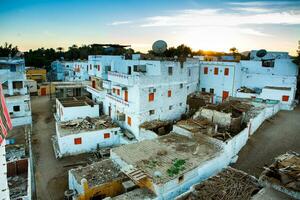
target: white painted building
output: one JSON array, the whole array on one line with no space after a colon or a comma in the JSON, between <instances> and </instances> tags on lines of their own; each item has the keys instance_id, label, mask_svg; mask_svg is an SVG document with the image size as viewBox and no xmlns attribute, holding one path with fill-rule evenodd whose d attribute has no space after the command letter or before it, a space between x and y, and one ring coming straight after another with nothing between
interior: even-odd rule
<instances>
[{"instance_id":1,"label":"white painted building","mask_svg":"<svg viewBox=\"0 0 300 200\"><path fill-rule=\"evenodd\" d=\"M121 56L89 56L89 61L90 65L89 72L89 76L95 76L101 79L102 88L106 90L99 92L88 88L94 99L98 99L103 102L104 113L112 117L113 120L117 121L120 126L127 129L135 135L137 139L141 139L145 138L140 133L140 125L145 122L158 119L163 120L172 120L179 119L182 114L186 112L186 101L187 95L197 90L199 73L199 64L197 59L190 59L185 62L170 61L150 60L126 60Z\"/></svg>"},{"instance_id":2,"label":"white painted building","mask_svg":"<svg viewBox=\"0 0 300 200\"><path fill-rule=\"evenodd\" d=\"M0 58L0 80L2 84L8 110L10 114L13 126L18 126L32 123L31 109L30 98L26 84L25 63L24 59L19 58L15 59L9 58Z\"/></svg>"},{"instance_id":3,"label":"white painted building","mask_svg":"<svg viewBox=\"0 0 300 200\"><path fill-rule=\"evenodd\" d=\"M5 148L5 139L2 143L2 145L0 142L0 166L1 164L0 171L0 200L9 200L9 189L7 179L7 168Z\"/></svg>"},{"instance_id":4,"label":"white painted building","mask_svg":"<svg viewBox=\"0 0 300 200\"><path fill-rule=\"evenodd\" d=\"M200 62L200 85L199 90L214 93L214 102L221 102L229 96L247 98L259 98L263 100L277 100L281 102L282 109L292 109L295 105L295 96L297 84L298 67L292 62L287 53L277 52L268 52L262 59L256 56L256 51L252 51L250 55L251 60L247 60L238 62ZM243 86L254 91L250 93L243 92Z\"/></svg>"},{"instance_id":5,"label":"white painted building","mask_svg":"<svg viewBox=\"0 0 300 200\"><path fill-rule=\"evenodd\" d=\"M84 61L78 60L76 61L64 61L62 62L64 69L64 77L65 81L82 81L89 80L88 69L88 61L82 60Z\"/></svg>"},{"instance_id":6,"label":"white painted building","mask_svg":"<svg viewBox=\"0 0 300 200\"><path fill-rule=\"evenodd\" d=\"M58 148L58 157L80 154L81 153L91 152L92 151L102 147L111 147L120 144L120 128L115 123L111 122L111 119L107 116L103 116L99 117L86 119L78 119L62 122L56 123L56 136ZM74 126L79 125L79 128Z\"/></svg>"},{"instance_id":7,"label":"white painted building","mask_svg":"<svg viewBox=\"0 0 300 200\"><path fill-rule=\"evenodd\" d=\"M57 122L62 122L71 120L79 118L92 117L99 117L99 105L90 99L86 97L72 97L68 98L56 99L56 112L55 117Z\"/></svg>"}]
</instances>

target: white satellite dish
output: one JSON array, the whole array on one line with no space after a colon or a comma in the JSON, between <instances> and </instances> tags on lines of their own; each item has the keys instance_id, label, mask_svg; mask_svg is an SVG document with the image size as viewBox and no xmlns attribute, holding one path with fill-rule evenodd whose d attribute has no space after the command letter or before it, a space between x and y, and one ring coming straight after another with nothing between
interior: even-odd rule
<instances>
[{"instance_id":1,"label":"white satellite dish","mask_svg":"<svg viewBox=\"0 0 300 200\"><path fill-rule=\"evenodd\" d=\"M167 43L165 41L161 40L157 40L157 41L153 43L152 48L152 49L155 53L160 54L164 53L167 49Z\"/></svg>"}]
</instances>

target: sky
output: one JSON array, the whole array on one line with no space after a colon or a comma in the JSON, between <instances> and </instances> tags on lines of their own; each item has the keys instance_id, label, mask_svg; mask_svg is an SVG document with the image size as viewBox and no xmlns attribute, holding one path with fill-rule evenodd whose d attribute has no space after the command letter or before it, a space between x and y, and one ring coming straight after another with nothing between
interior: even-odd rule
<instances>
[{"instance_id":1,"label":"sky","mask_svg":"<svg viewBox=\"0 0 300 200\"><path fill-rule=\"evenodd\" d=\"M150 50L153 42L160 39L165 40L169 47L185 44L196 50L201 49L228 52L231 47L235 47L241 52L253 49L265 49L275 51L286 51L295 56L300 38L300 0L266 0L262 1L240 0L114 0L107 1L101 0L0 0L0 46L7 42L18 46L20 50L25 51L42 47L49 48L65 47L65 49L74 44L80 46L84 44L102 43L125 44L131 45L133 49L145 52Z\"/></svg>"}]
</instances>

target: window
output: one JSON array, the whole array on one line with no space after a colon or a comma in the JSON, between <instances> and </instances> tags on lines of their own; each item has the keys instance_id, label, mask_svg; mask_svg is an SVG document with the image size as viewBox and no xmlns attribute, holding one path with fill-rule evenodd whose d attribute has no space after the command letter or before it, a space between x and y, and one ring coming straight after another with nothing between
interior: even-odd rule
<instances>
[{"instance_id":1,"label":"window","mask_svg":"<svg viewBox=\"0 0 300 200\"><path fill-rule=\"evenodd\" d=\"M214 75L218 75L218 68L216 68L218 67L214 68Z\"/></svg>"},{"instance_id":2,"label":"window","mask_svg":"<svg viewBox=\"0 0 300 200\"><path fill-rule=\"evenodd\" d=\"M23 82L21 81L14 81L13 84L13 89L19 89L23 88Z\"/></svg>"},{"instance_id":3,"label":"window","mask_svg":"<svg viewBox=\"0 0 300 200\"><path fill-rule=\"evenodd\" d=\"M128 91L126 89L124 92L124 99L127 103L128 101Z\"/></svg>"},{"instance_id":4,"label":"window","mask_svg":"<svg viewBox=\"0 0 300 200\"><path fill-rule=\"evenodd\" d=\"M100 71L100 65L98 65L98 71Z\"/></svg>"},{"instance_id":5,"label":"window","mask_svg":"<svg viewBox=\"0 0 300 200\"><path fill-rule=\"evenodd\" d=\"M110 133L104 133L104 139L106 139L110 138Z\"/></svg>"},{"instance_id":6,"label":"window","mask_svg":"<svg viewBox=\"0 0 300 200\"><path fill-rule=\"evenodd\" d=\"M262 67L272 67L273 69L274 65L274 60L263 60L262 63Z\"/></svg>"},{"instance_id":7,"label":"window","mask_svg":"<svg viewBox=\"0 0 300 200\"><path fill-rule=\"evenodd\" d=\"M173 69L172 67L168 67L168 75L172 75L172 70L173 72L172 68Z\"/></svg>"},{"instance_id":8,"label":"window","mask_svg":"<svg viewBox=\"0 0 300 200\"><path fill-rule=\"evenodd\" d=\"M201 90L202 92L206 92L206 88L202 88Z\"/></svg>"},{"instance_id":9,"label":"window","mask_svg":"<svg viewBox=\"0 0 300 200\"><path fill-rule=\"evenodd\" d=\"M183 84L181 82L180 87L181 88L183 88Z\"/></svg>"},{"instance_id":10,"label":"window","mask_svg":"<svg viewBox=\"0 0 300 200\"><path fill-rule=\"evenodd\" d=\"M117 89L113 88L113 93L115 93L115 90Z\"/></svg>"},{"instance_id":11,"label":"window","mask_svg":"<svg viewBox=\"0 0 300 200\"><path fill-rule=\"evenodd\" d=\"M182 103L180 103L179 106L182 106Z\"/></svg>"},{"instance_id":12,"label":"window","mask_svg":"<svg viewBox=\"0 0 300 200\"><path fill-rule=\"evenodd\" d=\"M214 89L212 88L210 88L210 93L214 94Z\"/></svg>"},{"instance_id":13,"label":"window","mask_svg":"<svg viewBox=\"0 0 300 200\"><path fill-rule=\"evenodd\" d=\"M117 93L117 95L120 95L120 89L116 89Z\"/></svg>"},{"instance_id":14,"label":"window","mask_svg":"<svg viewBox=\"0 0 300 200\"><path fill-rule=\"evenodd\" d=\"M15 112L19 112L20 110L20 106L13 106L13 111Z\"/></svg>"},{"instance_id":15,"label":"window","mask_svg":"<svg viewBox=\"0 0 300 200\"><path fill-rule=\"evenodd\" d=\"M90 70L92 70L92 64L90 64Z\"/></svg>"},{"instance_id":16,"label":"window","mask_svg":"<svg viewBox=\"0 0 300 200\"><path fill-rule=\"evenodd\" d=\"M149 110L149 115L154 115L155 114L155 110Z\"/></svg>"},{"instance_id":17,"label":"window","mask_svg":"<svg viewBox=\"0 0 300 200\"><path fill-rule=\"evenodd\" d=\"M170 90L168 90L168 97L171 97L172 95L172 91Z\"/></svg>"},{"instance_id":18,"label":"window","mask_svg":"<svg viewBox=\"0 0 300 200\"><path fill-rule=\"evenodd\" d=\"M170 105L169 108L169 110L172 110L172 105Z\"/></svg>"},{"instance_id":19,"label":"window","mask_svg":"<svg viewBox=\"0 0 300 200\"><path fill-rule=\"evenodd\" d=\"M131 117L128 116L127 119L127 123L130 127L132 123L131 121Z\"/></svg>"},{"instance_id":20,"label":"window","mask_svg":"<svg viewBox=\"0 0 300 200\"><path fill-rule=\"evenodd\" d=\"M286 101L285 102L289 101L289 96L285 95L282 96L282 101Z\"/></svg>"},{"instance_id":21,"label":"window","mask_svg":"<svg viewBox=\"0 0 300 200\"><path fill-rule=\"evenodd\" d=\"M80 138L74 138L74 144L77 145L82 144L82 139Z\"/></svg>"},{"instance_id":22,"label":"window","mask_svg":"<svg viewBox=\"0 0 300 200\"><path fill-rule=\"evenodd\" d=\"M225 68L224 73L225 76L228 76L229 74L229 68Z\"/></svg>"},{"instance_id":23,"label":"window","mask_svg":"<svg viewBox=\"0 0 300 200\"><path fill-rule=\"evenodd\" d=\"M149 102L154 101L154 93L149 93Z\"/></svg>"},{"instance_id":24,"label":"window","mask_svg":"<svg viewBox=\"0 0 300 200\"><path fill-rule=\"evenodd\" d=\"M191 69L188 69L188 76L191 76Z\"/></svg>"},{"instance_id":25,"label":"window","mask_svg":"<svg viewBox=\"0 0 300 200\"><path fill-rule=\"evenodd\" d=\"M189 86L187 86L187 90L189 90Z\"/></svg>"},{"instance_id":26,"label":"window","mask_svg":"<svg viewBox=\"0 0 300 200\"><path fill-rule=\"evenodd\" d=\"M12 72L16 72L16 65L11 65L10 68L11 73Z\"/></svg>"},{"instance_id":27,"label":"window","mask_svg":"<svg viewBox=\"0 0 300 200\"><path fill-rule=\"evenodd\" d=\"M208 67L204 67L204 74L208 74Z\"/></svg>"}]
</instances>

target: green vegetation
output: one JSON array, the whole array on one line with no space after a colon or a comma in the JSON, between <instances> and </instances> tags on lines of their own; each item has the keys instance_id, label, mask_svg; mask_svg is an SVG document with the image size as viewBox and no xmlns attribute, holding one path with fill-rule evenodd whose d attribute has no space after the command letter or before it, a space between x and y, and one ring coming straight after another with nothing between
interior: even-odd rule
<instances>
[{"instance_id":1,"label":"green vegetation","mask_svg":"<svg viewBox=\"0 0 300 200\"><path fill-rule=\"evenodd\" d=\"M179 174L179 172L185 169L184 164L185 166L186 161L181 159L177 159L173 161L173 165L167 170L168 175L171 177L175 175Z\"/></svg>"}]
</instances>

